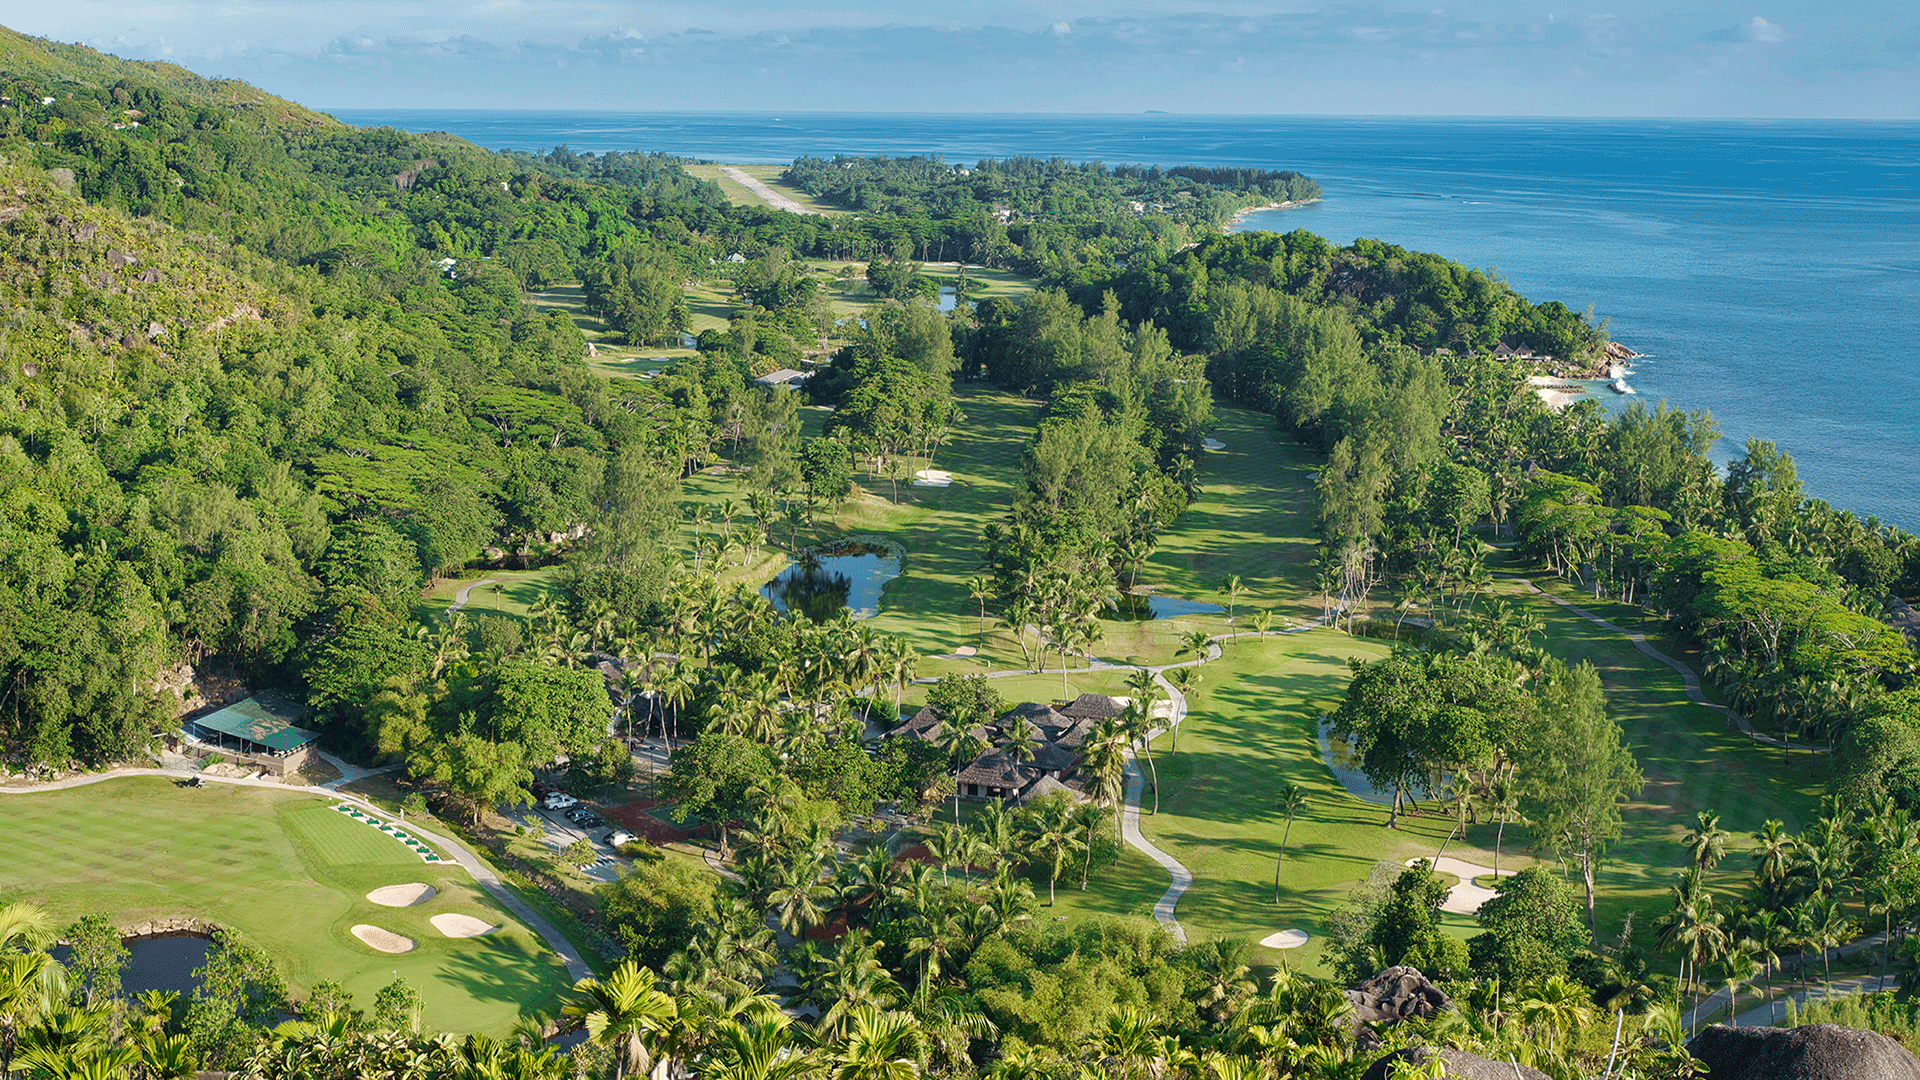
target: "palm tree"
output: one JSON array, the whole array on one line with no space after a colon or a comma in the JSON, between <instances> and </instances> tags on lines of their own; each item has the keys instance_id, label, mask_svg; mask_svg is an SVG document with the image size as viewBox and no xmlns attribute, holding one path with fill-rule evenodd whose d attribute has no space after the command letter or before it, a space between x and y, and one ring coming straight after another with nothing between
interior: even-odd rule
<instances>
[{"instance_id":1,"label":"palm tree","mask_svg":"<svg viewBox=\"0 0 1920 1080\"><path fill-rule=\"evenodd\" d=\"M1732 938L1728 942L1722 957L1722 963L1726 971L1727 977L1724 984L1729 994L1729 1024L1737 1027L1737 995L1740 987L1749 983L1754 976L1759 973L1761 966L1756 957L1755 943L1747 938Z\"/></svg>"},{"instance_id":2,"label":"palm tree","mask_svg":"<svg viewBox=\"0 0 1920 1080\"><path fill-rule=\"evenodd\" d=\"M1181 639L1181 651L1189 651L1194 653L1197 659L1203 661L1207 659L1208 648L1211 643L1211 636L1205 629L1194 629L1184 634Z\"/></svg>"},{"instance_id":3,"label":"palm tree","mask_svg":"<svg viewBox=\"0 0 1920 1080\"><path fill-rule=\"evenodd\" d=\"M970 762L979 755L984 747L981 739L974 732L974 725L964 719L942 716L935 734L935 744L947 752L950 774L954 776L954 821L957 826L960 820L959 789L958 774Z\"/></svg>"},{"instance_id":4,"label":"palm tree","mask_svg":"<svg viewBox=\"0 0 1920 1080\"><path fill-rule=\"evenodd\" d=\"M1530 994L1521 1001L1520 1012L1528 1024L1546 1030L1548 1045L1548 1054L1552 1054L1556 1034L1563 1031L1577 1031L1591 1020L1592 1012L1585 989L1564 976L1553 976L1532 988Z\"/></svg>"},{"instance_id":5,"label":"palm tree","mask_svg":"<svg viewBox=\"0 0 1920 1080\"><path fill-rule=\"evenodd\" d=\"M1493 870L1496 882L1499 876L1500 853L1506 824L1518 819L1518 796L1509 778L1501 777L1493 782L1489 794L1488 809L1498 820Z\"/></svg>"},{"instance_id":6,"label":"palm tree","mask_svg":"<svg viewBox=\"0 0 1920 1080\"><path fill-rule=\"evenodd\" d=\"M1251 621L1262 642L1272 626L1273 616L1271 611L1263 610L1254 614Z\"/></svg>"},{"instance_id":7,"label":"palm tree","mask_svg":"<svg viewBox=\"0 0 1920 1080\"><path fill-rule=\"evenodd\" d=\"M1131 1078L1140 1075L1157 1076L1164 1061L1164 1048L1158 1037L1156 1024L1151 1014L1132 1006L1120 1005L1109 1013L1103 1026L1087 1036L1085 1045L1105 1076Z\"/></svg>"},{"instance_id":8,"label":"palm tree","mask_svg":"<svg viewBox=\"0 0 1920 1080\"><path fill-rule=\"evenodd\" d=\"M577 999L563 1007L563 1015L587 1031L590 1040L615 1049L616 1078L624 1077L629 1069L640 1074L648 1070L652 1061L646 1039L676 1015L675 1000L655 988L656 977L652 971L627 960L602 981L589 978L574 984Z\"/></svg>"},{"instance_id":9,"label":"palm tree","mask_svg":"<svg viewBox=\"0 0 1920 1080\"><path fill-rule=\"evenodd\" d=\"M1125 779L1127 734L1114 718L1106 718L1088 737L1083 746L1083 763L1093 775L1097 785L1098 799L1112 809L1116 837L1122 833L1121 820Z\"/></svg>"},{"instance_id":10,"label":"palm tree","mask_svg":"<svg viewBox=\"0 0 1920 1080\"><path fill-rule=\"evenodd\" d=\"M957 922L952 916L942 915L924 919L921 932L907 943L907 957L919 957L921 972L920 998L925 1002L933 981L941 975L943 965L949 961L962 943L962 935Z\"/></svg>"},{"instance_id":11,"label":"palm tree","mask_svg":"<svg viewBox=\"0 0 1920 1080\"><path fill-rule=\"evenodd\" d=\"M989 801L974 818L971 835L977 838L978 848L990 862L992 868L996 873L1015 849L1015 825L1003 802Z\"/></svg>"},{"instance_id":12,"label":"palm tree","mask_svg":"<svg viewBox=\"0 0 1920 1080\"><path fill-rule=\"evenodd\" d=\"M768 900L777 913L780 927L788 934L796 939L823 920L825 913L819 902L831 895L831 890L820 882L820 863L810 856L788 863L776 864Z\"/></svg>"},{"instance_id":13,"label":"palm tree","mask_svg":"<svg viewBox=\"0 0 1920 1080\"><path fill-rule=\"evenodd\" d=\"M1218 591L1226 597L1228 609L1228 624L1230 632L1234 624L1236 606L1239 599L1244 596L1246 591L1239 575L1231 574L1226 576Z\"/></svg>"},{"instance_id":14,"label":"palm tree","mask_svg":"<svg viewBox=\"0 0 1920 1080\"><path fill-rule=\"evenodd\" d=\"M788 1017L776 1010L760 1012L754 1019L743 1020L728 1018L719 1023L714 1032L717 1045L712 1061L701 1071L704 1080L790 1080L817 1071L818 1062L810 1055L793 1052Z\"/></svg>"},{"instance_id":15,"label":"palm tree","mask_svg":"<svg viewBox=\"0 0 1920 1080\"><path fill-rule=\"evenodd\" d=\"M909 1014L883 1011L871 1006L861 1006L850 1011L840 1037L829 1054L831 1080L912 1080L920 1075L918 1062L922 1040L918 1022Z\"/></svg>"},{"instance_id":16,"label":"palm tree","mask_svg":"<svg viewBox=\"0 0 1920 1080\"><path fill-rule=\"evenodd\" d=\"M1719 828L1719 815L1705 810L1696 813L1696 825L1686 833L1683 841L1695 866L1703 872L1710 870L1724 855L1730 834Z\"/></svg>"},{"instance_id":17,"label":"palm tree","mask_svg":"<svg viewBox=\"0 0 1920 1080\"><path fill-rule=\"evenodd\" d=\"M1065 800L1054 800L1045 805L1036 823L1038 832L1029 843L1029 848L1045 860L1049 868L1049 907L1054 906L1056 884L1067 858L1076 850L1085 846L1085 840L1073 818L1071 806Z\"/></svg>"},{"instance_id":18,"label":"palm tree","mask_svg":"<svg viewBox=\"0 0 1920 1080\"><path fill-rule=\"evenodd\" d=\"M1244 939L1220 938L1201 943L1194 948L1196 968L1202 979L1202 984L1195 996L1202 1011L1210 1014L1215 1024L1224 1024L1256 990L1247 961L1250 947Z\"/></svg>"},{"instance_id":19,"label":"palm tree","mask_svg":"<svg viewBox=\"0 0 1920 1080\"><path fill-rule=\"evenodd\" d=\"M1198 667L1188 666L1173 669L1165 673L1165 677L1181 695L1183 699L1189 697L1204 680L1204 675ZM1171 726L1171 741L1170 752L1177 753L1177 743L1181 724L1176 723Z\"/></svg>"},{"instance_id":20,"label":"palm tree","mask_svg":"<svg viewBox=\"0 0 1920 1080\"><path fill-rule=\"evenodd\" d=\"M1307 791L1302 786L1284 782L1277 791L1276 808L1285 814L1285 824L1282 841L1276 860L1276 868L1273 902L1278 904L1280 896L1280 873L1292 822L1297 814L1308 805Z\"/></svg>"},{"instance_id":21,"label":"palm tree","mask_svg":"<svg viewBox=\"0 0 1920 1080\"><path fill-rule=\"evenodd\" d=\"M1023 716L1016 716L1002 728L999 747L1008 757L1018 762L1031 762L1042 744L1038 730Z\"/></svg>"},{"instance_id":22,"label":"palm tree","mask_svg":"<svg viewBox=\"0 0 1920 1080\"><path fill-rule=\"evenodd\" d=\"M986 623L984 601L993 596L993 584L984 576L974 576L966 582L970 599L975 600L978 605L979 617L977 639L983 643Z\"/></svg>"},{"instance_id":23,"label":"palm tree","mask_svg":"<svg viewBox=\"0 0 1920 1080\"><path fill-rule=\"evenodd\" d=\"M1127 729L1130 745L1137 745L1148 767L1153 798L1152 814L1157 815L1158 800L1157 769L1151 755L1151 740L1154 733L1151 719L1146 708L1142 707L1140 700L1136 698L1127 705L1121 714L1120 722Z\"/></svg>"},{"instance_id":24,"label":"palm tree","mask_svg":"<svg viewBox=\"0 0 1920 1080\"><path fill-rule=\"evenodd\" d=\"M1831 958L1833 950L1854 936L1856 928L1839 900L1830 900L1815 905L1813 913L1813 942L1822 952L1824 980L1831 994Z\"/></svg>"},{"instance_id":25,"label":"palm tree","mask_svg":"<svg viewBox=\"0 0 1920 1080\"><path fill-rule=\"evenodd\" d=\"M1464 838L1468 815L1473 805L1474 787L1466 778L1456 775L1449 778L1444 788L1443 801L1450 804L1454 812L1454 824L1435 856L1436 861L1456 835Z\"/></svg>"},{"instance_id":26,"label":"palm tree","mask_svg":"<svg viewBox=\"0 0 1920 1080\"><path fill-rule=\"evenodd\" d=\"M1756 846L1753 852L1756 882L1768 896L1775 895L1786 880L1792 867L1795 838L1785 831L1782 821L1769 819L1764 823L1762 829L1753 834Z\"/></svg>"}]
</instances>

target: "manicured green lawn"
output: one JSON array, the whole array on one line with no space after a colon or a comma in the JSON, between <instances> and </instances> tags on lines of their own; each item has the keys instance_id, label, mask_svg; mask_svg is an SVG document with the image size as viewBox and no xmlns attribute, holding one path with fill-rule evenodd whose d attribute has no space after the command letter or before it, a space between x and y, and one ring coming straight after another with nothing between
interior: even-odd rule
<instances>
[{"instance_id":1,"label":"manicured green lawn","mask_svg":"<svg viewBox=\"0 0 1920 1080\"><path fill-rule=\"evenodd\" d=\"M1323 973L1318 945L1326 921L1379 860L1433 856L1447 827L1438 817L1413 817L1396 830L1383 829L1385 809L1349 796L1323 765L1317 741L1317 717L1336 706L1350 678L1348 657L1370 660L1386 655L1386 645L1321 629L1300 635L1238 641L1221 660L1205 665L1175 752L1170 736L1155 741L1155 758L1161 787L1159 814L1150 816L1151 792L1143 798L1142 829L1148 838L1192 870L1196 882L1180 901L1177 914L1192 940L1229 935L1256 942L1274 931L1296 927L1308 931L1315 943L1291 952L1256 948L1257 960ZM1285 817L1273 809L1274 794L1281 783L1296 783L1309 791L1309 807L1295 819L1289 840L1280 904L1273 903L1274 870ZM1456 845L1448 853L1473 858ZM1155 868L1164 889L1167 874Z\"/></svg>"},{"instance_id":2,"label":"manicured green lawn","mask_svg":"<svg viewBox=\"0 0 1920 1080\"><path fill-rule=\"evenodd\" d=\"M1734 731L1724 717L1687 701L1678 674L1641 653L1625 637L1604 629L1542 598L1526 596L1516 583L1501 583L1501 591L1515 603L1530 603L1547 623L1547 650L1567 662L1590 661L1602 676L1609 714L1620 723L1648 781L1643 795L1625 809L1623 836L1607 853L1598 878L1598 927L1603 940L1616 939L1622 921L1630 910L1643 947L1651 948L1650 922L1669 907L1666 892L1686 859L1680 841L1700 810L1719 813L1720 827L1735 835L1727 856L1708 877L1708 885L1724 898L1744 892L1751 868L1752 833L1771 817L1796 833L1816 818L1829 771L1827 756L1796 753L1789 758ZM1600 600L1545 575L1534 577L1538 585L1620 626L1646 633L1652 646L1699 671L1700 659L1660 633L1659 624L1626 605Z\"/></svg>"},{"instance_id":3,"label":"manicured green lawn","mask_svg":"<svg viewBox=\"0 0 1920 1080\"><path fill-rule=\"evenodd\" d=\"M463 586L474 585L464 609L472 617L500 614L526 620L530 610L550 588L556 568L549 567L535 570L508 570L468 571L473 576L438 581L418 605L422 617L437 619L443 616ZM475 584L490 580L490 584Z\"/></svg>"},{"instance_id":4,"label":"manicured green lawn","mask_svg":"<svg viewBox=\"0 0 1920 1080\"><path fill-rule=\"evenodd\" d=\"M64 923L94 912L106 912L123 925L164 916L194 915L230 928L274 957L297 998L321 981L340 980L363 1009L396 974L408 978L425 999L424 1025L431 1030L504 1032L525 1009L552 1009L567 984L565 968L537 937L502 910L456 865L429 864L386 835L328 809L331 802L298 792L221 785L189 790L158 778L126 778L64 791L4 796L8 841L0 866L0 903L23 900L42 906ZM381 886L411 882L432 884L439 895L415 908L388 908L365 900L366 893ZM468 913L500 926L494 933L471 939L448 939L428 922L432 915ZM400 955L377 952L350 935L350 927L363 922L414 939L418 948Z\"/></svg>"},{"instance_id":5,"label":"manicured green lawn","mask_svg":"<svg viewBox=\"0 0 1920 1080\"><path fill-rule=\"evenodd\" d=\"M1315 456L1278 431L1270 418L1247 410L1216 406L1214 439L1225 444L1224 450L1205 452L1198 465L1201 496L1163 537L1154 555L1141 570L1138 582L1166 595L1224 605L1218 590L1227 575L1239 574L1246 590L1237 607L1239 629L1248 629L1247 616L1258 610L1272 610L1276 619L1312 619L1321 613L1313 566L1317 549L1314 474L1320 464ZM1213 623L1225 631L1225 616L1214 616Z\"/></svg>"}]
</instances>

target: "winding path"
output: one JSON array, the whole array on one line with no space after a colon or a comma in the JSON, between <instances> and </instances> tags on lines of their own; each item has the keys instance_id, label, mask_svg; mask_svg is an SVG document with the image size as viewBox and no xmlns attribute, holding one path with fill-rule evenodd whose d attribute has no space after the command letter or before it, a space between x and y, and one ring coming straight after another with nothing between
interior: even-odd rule
<instances>
[{"instance_id":1,"label":"winding path","mask_svg":"<svg viewBox=\"0 0 1920 1080\"><path fill-rule=\"evenodd\" d=\"M449 615L462 609L469 601L470 595L473 589L490 584L495 584L503 579L485 578L466 584L458 590L454 599L447 611Z\"/></svg>"},{"instance_id":2,"label":"winding path","mask_svg":"<svg viewBox=\"0 0 1920 1080\"><path fill-rule=\"evenodd\" d=\"M1643 634L1616 625L1564 599L1541 590L1531 579L1514 576L1499 576L1494 579L1521 583L1530 591L1605 629L1623 635L1645 655L1673 669L1680 676L1686 696L1696 704L1730 718L1746 736L1754 741L1774 747L1818 753L1828 752L1828 748L1787 741L1757 732L1746 718L1732 709L1711 701L1704 695L1699 678L1688 666L1651 646Z\"/></svg>"},{"instance_id":3,"label":"winding path","mask_svg":"<svg viewBox=\"0 0 1920 1080\"><path fill-rule=\"evenodd\" d=\"M570 941L549 922L512 893L485 862L456 840L420 827L415 820L403 822L408 831L452 854L456 860L498 903L535 931L563 962L573 983L593 974ZM123 768L41 784L30 788L0 787L0 794L21 795L81 787L126 777L152 776L179 781L199 774L208 783L271 788L285 791L317 793L348 803L387 821L400 821L358 795L252 778L236 778L205 775L183 766L167 768Z\"/></svg>"},{"instance_id":4,"label":"winding path","mask_svg":"<svg viewBox=\"0 0 1920 1080\"><path fill-rule=\"evenodd\" d=\"M1152 916L1182 943L1188 939L1176 916L1177 902L1194 881L1191 870L1147 839L1140 828L1140 804L1146 782L1133 753L1129 750L1121 832L1123 840L1167 870L1171 877L1170 886L1154 904ZM1160 666L1145 666L1170 702L1165 725L1154 729L1148 736L1149 742L1181 724L1189 713L1185 696L1164 677L1165 671L1194 666L1221 656L1221 642L1249 636L1263 636L1261 631L1237 631L1212 636L1205 657ZM1143 665L1118 664L1081 653L1086 667L1067 669L1015 669L984 673L986 678L1004 678L1042 674L1137 669ZM1326 626L1326 615L1318 620L1283 629L1265 631L1265 635L1280 636L1302 633ZM935 678L921 678L916 683L936 683Z\"/></svg>"}]
</instances>

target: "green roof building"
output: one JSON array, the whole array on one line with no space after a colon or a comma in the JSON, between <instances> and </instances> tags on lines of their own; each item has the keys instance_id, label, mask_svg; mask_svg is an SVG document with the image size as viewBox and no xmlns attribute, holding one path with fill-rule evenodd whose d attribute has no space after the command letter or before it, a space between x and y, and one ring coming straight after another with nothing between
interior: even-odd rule
<instances>
[{"instance_id":1,"label":"green roof building","mask_svg":"<svg viewBox=\"0 0 1920 1080\"><path fill-rule=\"evenodd\" d=\"M224 750L229 749L245 754L283 758L299 753L320 739L319 733L297 726L295 721L304 720L309 711L306 706L293 699L274 692L265 692L191 720L188 725L197 735Z\"/></svg>"}]
</instances>

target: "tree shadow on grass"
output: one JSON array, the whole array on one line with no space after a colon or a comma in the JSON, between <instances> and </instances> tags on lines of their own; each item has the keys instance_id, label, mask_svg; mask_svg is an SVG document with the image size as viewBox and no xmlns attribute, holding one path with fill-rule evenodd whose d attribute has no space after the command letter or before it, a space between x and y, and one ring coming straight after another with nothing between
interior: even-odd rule
<instances>
[{"instance_id":1,"label":"tree shadow on grass","mask_svg":"<svg viewBox=\"0 0 1920 1080\"><path fill-rule=\"evenodd\" d=\"M516 1003L533 1006L549 1001L568 986L565 969L558 957L542 949L536 951L527 938L531 935L498 933L454 941L456 947L442 964L442 975L461 993L480 1003Z\"/></svg>"}]
</instances>

